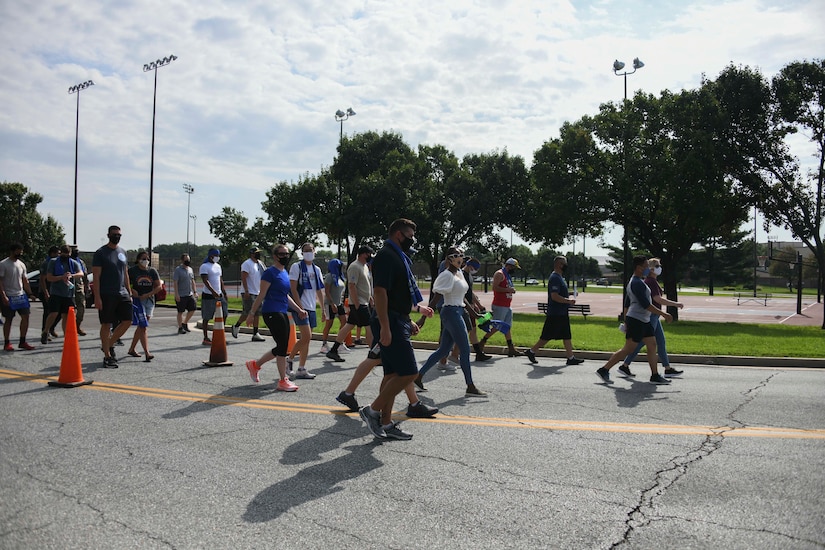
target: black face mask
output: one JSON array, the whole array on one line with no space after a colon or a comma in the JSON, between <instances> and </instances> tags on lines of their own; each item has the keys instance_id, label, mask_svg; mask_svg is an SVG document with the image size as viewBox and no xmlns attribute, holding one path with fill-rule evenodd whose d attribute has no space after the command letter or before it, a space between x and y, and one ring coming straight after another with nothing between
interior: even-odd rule
<instances>
[{"instance_id":1,"label":"black face mask","mask_svg":"<svg viewBox=\"0 0 825 550\"><path fill-rule=\"evenodd\" d=\"M107 236L109 237L109 241L114 244L118 244L120 242L122 235L113 235L115 234Z\"/></svg>"},{"instance_id":2,"label":"black face mask","mask_svg":"<svg viewBox=\"0 0 825 550\"><path fill-rule=\"evenodd\" d=\"M404 239L401 241L400 246L401 248L406 254L415 243L415 239L404 236Z\"/></svg>"},{"instance_id":3,"label":"black face mask","mask_svg":"<svg viewBox=\"0 0 825 550\"><path fill-rule=\"evenodd\" d=\"M255 259L258 260L261 258L261 254L259 253L255 253L254 256Z\"/></svg>"},{"instance_id":4,"label":"black face mask","mask_svg":"<svg viewBox=\"0 0 825 550\"><path fill-rule=\"evenodd\" d=\"M190 266L191 262L190 260L185 260L184 262L183 260L183 265L188 266Z\"/></svg>"},{"instance_id":5,"label":"black face mask","mask_svg":"<svg viewBox=\"0 0 825 550\"><path fill-rule=\"evenodd\" d=\"M277 259L280 264L284 266L288 265L289 255L281 257L282 256L277 256Z\"/></svg>"}]
</instances>

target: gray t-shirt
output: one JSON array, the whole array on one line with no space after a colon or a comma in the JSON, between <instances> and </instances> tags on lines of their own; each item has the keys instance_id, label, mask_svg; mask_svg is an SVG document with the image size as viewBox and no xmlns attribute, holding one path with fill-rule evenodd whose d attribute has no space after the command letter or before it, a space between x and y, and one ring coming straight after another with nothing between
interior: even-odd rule
<instances>
[{"instance_id":1,"label":"gray t-shirt","mask_svg":"<svg viewBox=\"0 0 825 550\"><path fill-rule=\"evenodd\" d=\"M194 272L190 266L178 265L173 274L173 279L177 293L181 297L187 297L194 294L193 286L194 282Z\"/></svg>"},{"instance_id":2,"label":"gray t-shirt","mask_svg":"<svg viewBox=\"0 0 825 550\"><path fill-rule=\"evenodd\" d=\"M325 296L325 305L332 305L336 306L342 304L342 295L346 283L339 278L335 278L332 273L326 273L324 280L325 288L329 290L329 293L332 298L333 303L329 303Z\"/></svg>"}]
</instances>

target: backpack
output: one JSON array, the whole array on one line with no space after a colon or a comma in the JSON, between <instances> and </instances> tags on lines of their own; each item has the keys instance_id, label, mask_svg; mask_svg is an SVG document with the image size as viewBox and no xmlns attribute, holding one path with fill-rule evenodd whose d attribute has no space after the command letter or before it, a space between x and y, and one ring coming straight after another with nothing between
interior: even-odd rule
<instances>
[{"instance_id":1,"label":"backpack","mask_svg":"<svg viewBox=\"0 0 825 550\"><path fill-rule=\"evenodd\" d=\"M155 296L155 300L156 302L160 302L166 300L167 296L167 291L165 283L162 279L161 282L161 290L156 293Z\"/></svg>"}]
</instances>

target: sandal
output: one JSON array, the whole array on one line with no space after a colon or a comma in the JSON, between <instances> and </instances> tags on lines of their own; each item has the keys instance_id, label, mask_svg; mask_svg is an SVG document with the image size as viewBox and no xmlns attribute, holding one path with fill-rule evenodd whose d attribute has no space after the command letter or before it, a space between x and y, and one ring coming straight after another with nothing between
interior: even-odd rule
<instances>
[{"instance_id":1,"label":"sandal","mask_svg":"<svg viewBox=\"0 0 825 550\"><path fill-rule=\"evenodd\" d=\"M145 362L151 362L151 361L154 357L154 355L150 354L147 353L146 357L145 355Z\"/></svg>"},{"instance_id":2,"label":"sandal","mask_svg":"<svg viewBox=\"0 0 825 550\"><path fill-rule=\"evenodd\" d=\"M127 355L134 357L141 357L141 355L140 353L133 350L129 350L127 353Z\"/></svg>"}]
</instances>

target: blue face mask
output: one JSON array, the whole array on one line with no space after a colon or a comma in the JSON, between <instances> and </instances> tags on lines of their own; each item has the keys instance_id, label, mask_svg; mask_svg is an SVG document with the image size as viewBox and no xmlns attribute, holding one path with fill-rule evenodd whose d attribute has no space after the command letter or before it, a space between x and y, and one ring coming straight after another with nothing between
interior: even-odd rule
<instances>
[{"instance_id":1,"label":"blue face mask","mask_svg":"<svg viewBox=\"0 0 825 550\"><path fill-rule=\"evenodd\" d=\"M650 268L648 267L643 269L642 275L643 277L647 277L650 273Z\"/></svg>"}]
</instances>

